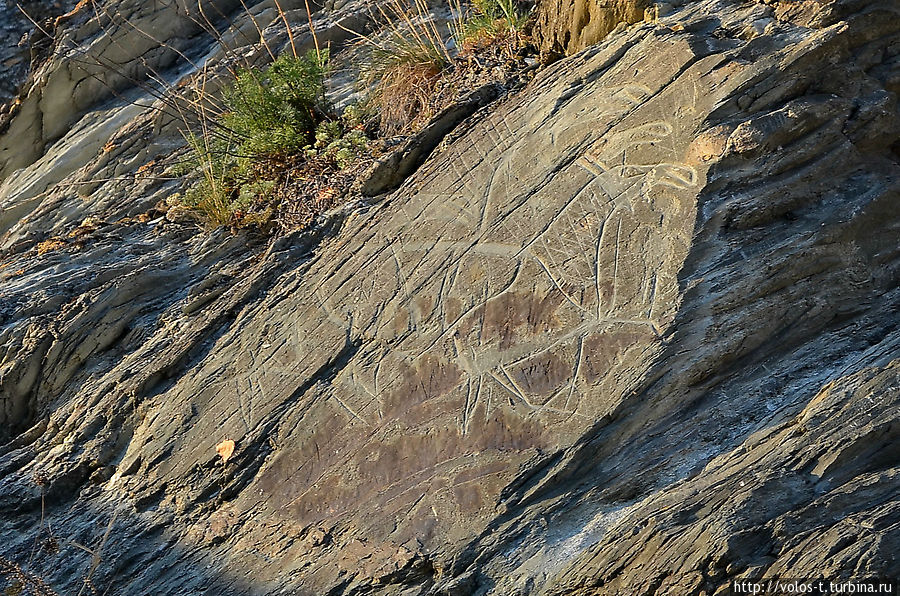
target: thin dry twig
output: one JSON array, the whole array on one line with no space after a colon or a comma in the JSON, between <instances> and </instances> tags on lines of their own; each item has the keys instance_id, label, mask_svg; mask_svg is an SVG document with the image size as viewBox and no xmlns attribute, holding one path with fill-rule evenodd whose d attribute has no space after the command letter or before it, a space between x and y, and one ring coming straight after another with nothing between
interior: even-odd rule
<instances>
[{"instance_id":1,"label":"thin dry twig","mask_svg":"<svg viewBox=\"0 0 900 596\"><path fill-rule=\"evenodd\" d=\"M11 578L19 584L23 588L27 587L37 596L60 596L50 586L39 577L27 572L18 564L0 556L0 575Z\"/></svg>"},{"instance_id":2,"label":"thin dry twig","mask_svg":"<svg viewBox=\"0 0 900 596\"><path fill-rule=\"evenodd\" d=\"M297 52L291 27L288 21L279 1L275 0L276 9L285 26L292 52L293 57L296 59L299 57ZM311 15L309 13L309 6L307 1L306 7L310 21L310 27L312 31ZM316 40L317 57L320 58L318 50L318 44ZM313 30L313 36L315 41L315 34Z\"/></svg>"},{"instance_id":3,"label":"thin dry twig","mask_svg":"<svg viewBox=\"0 0 900 596\"><path fill-rule=\"evenodd\" d=\"M91 567L78 594L80 596L88 586L92 586L91 579L102 561L102 553L118 515L118 509L115 509L111 517L104 534L98 547L93 550L86 547L73 541L72 540L71 544L91 554Z\"/></svg>"}]
</instances>

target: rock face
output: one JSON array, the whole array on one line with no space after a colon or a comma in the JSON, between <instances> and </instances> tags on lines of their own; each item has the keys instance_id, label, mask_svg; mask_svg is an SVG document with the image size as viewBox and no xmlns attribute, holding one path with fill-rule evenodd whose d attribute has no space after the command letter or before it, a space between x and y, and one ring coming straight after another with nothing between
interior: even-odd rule
<instances>
[{"instance_id":1,"label":"rock face","mask_svg":"<svg viewBox=\"0 0 900 596\"><path fill-rule=\"evenodd\" d=\"M64 2L54 2L39 0L16 2L0 0L0 66L0 101L6 102L15 96L21 83L25 80L32 58L48 46L44 41L50 42L40 29L71 8L73 3L68 0Z\"/></svg>"},{"instance_id":2,"label":"rock face","mask_svg":"<svg viewBox=\"0 0 900 596\"><path fill-rule=\"evenodd\" d=\"M654 5L648 0L549 0L537 3L537 15L533 33L536 41L543 51L563 55L572 54L599 42L620 25L628 25L640 22L647 16L651 18L658 13L658 7L648 13L647 9Z\"/></svg>"},{"instance_id":3,"label":"rock face","mask_svg":"<svg viewBox=\"0 0 900 596\"><path fill-rule=\"evenodd\" d=\"M699 0L664 18L629 28L542 71L523 92L479 112L395 192L332 213L311 230L264 244L224 232L200 233L151 211L177 184L134 176L173 148L171 123L138 105L112 103L78 122L29 167L7 175L2 191L2 317L0 491L0 555L67 595L87 583L111 594L724 594L734 578L899 576L900 359L900 288L900 7L893 0L757 3ZM235 451L224 463L215 447L234 440ZM318 15L330 23L351 13Z\"/></svg>"}]
</instances>

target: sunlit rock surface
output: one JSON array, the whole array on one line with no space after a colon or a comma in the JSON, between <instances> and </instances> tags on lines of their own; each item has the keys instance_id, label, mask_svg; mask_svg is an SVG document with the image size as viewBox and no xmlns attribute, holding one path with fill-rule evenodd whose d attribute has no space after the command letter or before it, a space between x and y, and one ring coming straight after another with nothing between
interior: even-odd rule
<instances>
[{"instance_id":1,"label":"sunlit rock surface","mask_svg":"<svg viewBox=\"0 0 900 596\"><path fill-rule=\"evenodd\" d=\"M64 594L77 593L85 579L108 594L715 594L738 577L899 576L898 540L900 228L900 7L893 0L756 3L700 0L621 32L544 70L524 90L476 114L397 191L330 213L313 229L269 243L172 222L152 211L179 183L134 174L178 145L177 122L151 109L106 97L83 113L76 102L47 148L8 161L0 197L0 441L0 554ZM28 130L38 121L23 108L9 130ZM324 26L361 10L345 4L345 13L317 12ZM223 466L215 445L233 439L237 449ZM172 56L175 79L191 69Z\"/></svg>"}]
</instances>

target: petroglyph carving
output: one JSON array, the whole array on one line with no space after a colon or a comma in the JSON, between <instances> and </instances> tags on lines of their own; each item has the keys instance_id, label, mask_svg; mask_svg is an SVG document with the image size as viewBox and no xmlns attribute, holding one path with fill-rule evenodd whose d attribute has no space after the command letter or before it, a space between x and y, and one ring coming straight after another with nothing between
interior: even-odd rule
<instances>
[{"instance_id":1,"label":"petroglyph carving","mask_svg":"<svg viewBox=\"0 0 900 596\"><path fill-rule=\"evenodd\" d=\"M642 103L652 94L652 90L647 86L639 84L630 84L615 88L609 88L610 93L610 102L612 105L623 104L629 109Z\"/></svg>"},{"instance_id":2,"label":"petroglyph carving","mask_svg":"<svg viewBox=\"0 0 900 596\"><path fill-rule=\"evenodd\" d=\"M365 328L375 324L377 337L387 341L413 333L416 348L403 356L412 365L435 353L445 352L459 377L453 393L459 397L459 433L468 433L476 410L488 417L496 407L514 408L526 417L541 413L566 417L592 415L581 399L587 384L601 383L621 353L643 342L658 341L675 284L674 273L663 270L665 262L689 227L678 218L679 194L699 184L696 169L676 159L672 149L673 124L660 120L613 132L596 141L581 157L563 168L558 177L533 190L512 163L500 162L479 188L471 186L470 170L485 166L483 150L450 162L459 180L459 187L418 193L403 209L417 229L410 242L402 235L385 240L384 260L362 280L353 279L360 297L352 311L336 313L327 308L327 299L321 300L331 322ZM344 404L351 417L371 425L385 417L385 396L396 380L380 378L368 367L353 368L341 383L356 390L368 407L354 410ZM634 85L612 90L603 113L639 103L650 91ZM515 137L503 119L496 125L480 125L493 146L508 151ZM444 262L445 274L423 286L417 271L431 268ZM376 312L371 304L383 304Z\"/></svg>"}]
</instances>

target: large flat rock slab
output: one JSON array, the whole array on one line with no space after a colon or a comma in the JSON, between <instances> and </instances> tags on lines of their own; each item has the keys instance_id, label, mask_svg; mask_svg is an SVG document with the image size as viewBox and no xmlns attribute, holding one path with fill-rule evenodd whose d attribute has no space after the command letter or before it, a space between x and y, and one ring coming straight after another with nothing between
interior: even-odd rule
<instances>
[{"instance_id":1,"label":"large flat rock slab","mask_svg":"<svg viewBox=\"0 0 900 596\"><path fill-rule=\"evenodd\" d=\"M733 579L802 568L813 574L852 535L841 514L865 518L870 534L825 571L887 575L898 570L887 549L896 542L896 365L900 214L898 6L885 2L836 2L812 16L777 5L704 1L689 4L666 19L634 26L542 71L524 91L479 113L395 193L331 214L316 230L259 247L223 233L188 238L172 227L130 228L74 259L42 255L7 287L7 370L2 380L9 421L27 409L28 424L14 430L0 453L3 553L63 589L81 585L83 574L112 593L311 594L718 593ZM72 545L30 557L34 535L45 537L44 511L55 533L68 531L77 543L104 546L100 565ZM14 260L32 220L12 222L5 246ZM69 275L65 292L51 292L41 283L49 271ZM59 305L37 311L27 294L45 290ZM54 221L57 206L43 203L33 221ZM234 453L223 462L215 447L234 440ZM103 275L88 275L92 258Z\"/></svg>"}]
</instances>

